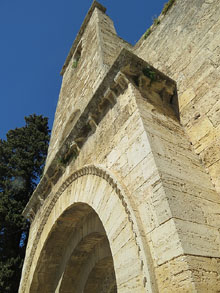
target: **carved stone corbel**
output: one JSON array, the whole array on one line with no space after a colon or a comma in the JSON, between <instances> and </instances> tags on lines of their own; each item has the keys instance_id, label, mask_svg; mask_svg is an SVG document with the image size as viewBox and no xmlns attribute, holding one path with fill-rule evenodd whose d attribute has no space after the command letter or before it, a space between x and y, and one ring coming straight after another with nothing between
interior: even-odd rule
<instances>
[{"instance_id":1,"label":"carved stone corbel","mask_svg":"<svg viewBox=\"0 0 220 293\"><path fill-rule=\"evenodd\" d=\"M76 152L74 153L79 154L80 150L80 148L76 142L74 141L73 141L70 146L70 152Z\"/></svg>"},{"instance_id":2,"label":"carved stone corbel","mask_svg":"<svg viewBox=\"0 0 220 293\"><path fill-rule=\"evenodd\" d=\"M119 71L115 78L114 77L114 82L121 87L122 90L125 90L127 87L129 83L129 81L123 73Z\"/></svg>"},{"instance_id":3,"label":"carved stone corbel","mask_svg":"<svg viewBox=\"0 0 220 293\"><path fill-rule=\"evenodd\" d=\"M38 199L40 203L41 207L42 206L44 202L44 198L40 195L38 195Z\"/></svg>"},{"instance_id":4,"label":"carved stone corbel","mask_svg":"<svg viewBox=\"0 0 220 293\"><path fill-rule=\"evenodd\" d=\"M97 127L97 125L94 119L94 117L90 114L89 113L88 120L87 121L91 128L93 132L95 132Z\"/></svg>"},{"instance_id":5,"label":"carved stone corbel","mask_svg":"<svg viewBox=\"0 0 220 293\"><path fill-rule=\"evenodd\" d=\"M116 102L117 97L115 93L109 88L108 88L104 95L104 99L108 100L112 106L114 106Z\"/></svg>"},{"instance_id":6,"label":"carved stone corbel","mask_svg":"<svg viewBox=\"0 0 220 293\"><path fill-rule=\"evenodd\" d=\"M27 218L30 220L31 224L34 220L36 214L35 213L32 207L29 211L28 216L27 214Z\"/></svg>"}]
</instances>

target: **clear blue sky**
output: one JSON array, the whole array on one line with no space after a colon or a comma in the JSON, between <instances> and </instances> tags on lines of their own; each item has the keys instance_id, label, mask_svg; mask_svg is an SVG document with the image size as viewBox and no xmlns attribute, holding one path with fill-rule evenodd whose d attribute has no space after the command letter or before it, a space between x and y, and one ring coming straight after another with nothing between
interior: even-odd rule
<instances>
[{"instance_id":1,"label":"clear blue sky","mask_svg":"<svg viewBox=\"0 0 220 293\"><path fill-rule=\"evenodd\" d=\"M49 126L52 127L53 120L61 83L62 79L59 74L66 57L79 29L90 6L93 0L84 0L80 1L72 0L0 0L0 138L4 139L7 131L24 125L24 117L34 113L43 115L49 117ZM152 23L153 17L159 15L166 0L138 0L134 1L116 0L113 1L102 0L98 1L107 8L107 13L114 22L118 35L134 45L141 36Z\"/></svg>"}]
</instances>

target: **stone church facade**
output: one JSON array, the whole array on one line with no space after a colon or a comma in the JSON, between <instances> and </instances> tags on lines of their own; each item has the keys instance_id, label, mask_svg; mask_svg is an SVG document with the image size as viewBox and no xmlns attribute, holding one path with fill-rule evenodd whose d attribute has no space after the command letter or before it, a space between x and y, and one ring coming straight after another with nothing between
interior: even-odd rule
<instances>
[{"instance_id":1,"label":"stone church facade","mask_svg":"<svg viewBox=\"0 0 220 293\"><path fill-rule=\"evenodd\" d=\"M56 112L44 174L24 211L24 215L31 221L30 232L19 293L52 292L102 293L125 292L220 292L220 111L220 4L218 0L176 0L166 15L160 15L160 22L152 26L151 33L142 37L134 47L117 36L112 20L107 16L102 5L94 1L83 23L62 69L63 80Z\"/></svg>"}]
</instances>

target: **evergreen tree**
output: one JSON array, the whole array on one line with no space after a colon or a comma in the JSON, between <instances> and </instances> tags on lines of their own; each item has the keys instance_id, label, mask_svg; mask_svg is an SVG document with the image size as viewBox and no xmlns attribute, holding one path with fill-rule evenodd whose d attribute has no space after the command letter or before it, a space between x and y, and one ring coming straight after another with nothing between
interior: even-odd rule
<instances>
[{"instance_id":1,"label":"evergreen tree","mask_svg":"<svg viewBox=\"0 0 220 293\"><path fill-rule=\"evenodd\" d=\"M49 140L48 118L47 118L35 114L25 118L26 126L8 131L6 140L0 140L0 292L5 292L16 293L18 290L28 234L29 225L28 221L23 218L22 212L35 188L42 173L46 158Z\"/></svg>"}]
</instances>

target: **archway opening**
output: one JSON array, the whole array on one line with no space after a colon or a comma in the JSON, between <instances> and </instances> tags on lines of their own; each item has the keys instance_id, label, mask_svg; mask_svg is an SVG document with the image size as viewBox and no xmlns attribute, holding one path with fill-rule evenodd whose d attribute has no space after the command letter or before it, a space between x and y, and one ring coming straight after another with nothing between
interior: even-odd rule
<instances>
[{"instance_id":1,"label":"archway opening","mask_svg":"<svg viewBox=\"0 0 220 293\"><path fill-rule=\"evenodd\" d=\"M89 205L82 203L77 203L65 210L61 217L57 220L49 234L48 238L44 246L38 261L32 282L30 292L41 292L50 293L54 292L71 293L107 292L112 293L117 292L116 280L112 255L108 239L102 223L98 215Z\"/></svg>"}]
</instances>

